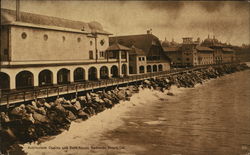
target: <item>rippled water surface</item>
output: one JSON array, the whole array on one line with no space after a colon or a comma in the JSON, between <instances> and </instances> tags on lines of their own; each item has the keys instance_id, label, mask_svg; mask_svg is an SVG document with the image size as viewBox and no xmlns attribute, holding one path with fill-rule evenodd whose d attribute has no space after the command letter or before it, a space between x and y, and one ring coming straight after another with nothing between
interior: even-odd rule
<instances>
[{"instance_id":1,"label":"rippled water surface","mask_svg":"<svg viewBox=\"0 0 250 155\"><path fill-rule=\"evenodd\" d=\"M135 94L128 103L127 101L120 104L113 108L95 116L86 121L78 123L72 123L70 129L52 139L40 144L24 144L24 151L30 154L43 154L47 153L54 154L133 154L150 155L154 154L158 155L179 154L187 155L191 154L198 155L225 155L250 154L250 70L230 74L220 78L207 81L205 84L196 86L196 88L171 88L175 96L167 96L166 93L162 93L150 90L142 90L139 94ZM38 147L43 146L48 149L32 149L32 147Z\"/></svg>"}]
</instances>

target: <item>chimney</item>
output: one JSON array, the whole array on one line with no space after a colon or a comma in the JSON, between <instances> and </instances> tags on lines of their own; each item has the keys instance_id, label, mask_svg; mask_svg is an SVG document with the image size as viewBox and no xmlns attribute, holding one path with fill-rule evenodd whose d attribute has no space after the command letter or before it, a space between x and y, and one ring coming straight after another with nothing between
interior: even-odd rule
<instances>
[{"instance_id":1,"label":"chimney","mask_svg":"<svg viewBox=\"0 0 250 155\"><path fill-rule=\"evenodd\" d=\"M20 21L20 0L16 0L16 21Z\"/></svg>"},{"instance_id":2,"label":"chimney","mask_svg":"<svg viewBox=\"0 0 250 155\"><path fill-rule=\"evenodd\" d=\"M148 29L150 30L147 30L147 34L152 34L152 29Z\"/></svg>"}]
</instances>

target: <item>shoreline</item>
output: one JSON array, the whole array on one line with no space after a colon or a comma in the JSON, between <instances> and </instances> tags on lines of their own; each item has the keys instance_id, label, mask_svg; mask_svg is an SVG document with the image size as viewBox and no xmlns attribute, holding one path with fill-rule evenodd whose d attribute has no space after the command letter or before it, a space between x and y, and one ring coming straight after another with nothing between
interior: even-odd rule
<instances>
[{"instance_id":1,"label":"shoreline","mask_svg":"<svg viewBox=\"0 0 250 155\"><path fill-rule=\"evenodd\" d=\"M201 83L205 80L216 78L224 75L243 70L248 69L247 65L241 64L229 64L227 65L215 66L193 71L189 71L174 75L152 79L144 80L141 85L137 86L120 87L110 91L100 91L88 93L84 96L81 96L75 99L67 100L60 98L53 102L48 103L43 99L41 99L36 102L32 102L31 104L23 105L10 109L7 113L1 112L1 120L2 124L1 133L2 141L7 143L1 143L1 150L4 154L11 148L10 146L14 144L20 144L37 141L40 137L57 135L64 131L69 129L71 122L80 119L85 120L107 109L110 109L121 101L129 101L132 95L139 92L139 88L148 88L164 92L167 89L167 95L175 95L169 90L172 85L177 85L177 87L194 87L196 84Z\"/></svg>"}]
</instances>

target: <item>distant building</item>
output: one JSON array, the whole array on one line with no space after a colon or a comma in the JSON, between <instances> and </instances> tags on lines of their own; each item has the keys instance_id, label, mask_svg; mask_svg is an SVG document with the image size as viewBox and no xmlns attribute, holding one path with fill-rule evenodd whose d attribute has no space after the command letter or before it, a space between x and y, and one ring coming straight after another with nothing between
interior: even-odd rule
<instances>
[{"instance_id":1,"label":"distant building","mask_svg":"<svg viewBox=\"0 0 250 155\"><path fill-rule=\"evenodd\" d=\"M224 43L222 43L215 38L215 36L212 37L214 38L210 38L209 36L200 44L203 46L205 46L213 49L213 58L214 64L216 64L227 63L236 61L235 55L235 51L228 45Z\"/></svg>"},{"instance_id":2,"label":"distant building","mask_svg":"<svg viewBox=\"0 0 250 155\"><path fill-rule=\"evenodd\" d=\"M182 52L180 48L181 47L163 47L165 55L169 57L171 61L171 66L174 67L181 67L183 66L182 59Z\"/></svg>"},{"instance_id":3,"label":"distant building","mask_svg":"<svg viewBox=\"0 0 250 155\"><path fill-rule=\"evenodd\" d=\"M235 52L233 49L227 48L222 48L223 57L222 60L223 58L223 63L227 63L236 61Z\"/></svg>"},{"instance_id":4,"label":"distant building","mask_svg":"<svg viewBox=\"0 0 250 155\"><path fill-rule=\"evenodd\" d=\"M192 66L197 66L198 64L197 50L196 47L198 44L196 42L195 43L191 37L185 37L187 38L183 38L183 42L180 48L181 48L182 54L182 65L185 66L189 67Z\"/></svg>"},{"instance_id":5,"label":"distant building","mask_svg":"<svg viewBox=\"0 0 250 155\"><path fill-rule=\"evenodd\" d=\"M200 41L199 37L197 40L198 41L192 41L194 40L190 37L186 37L184 38L183 39L183 43L181 44L169 44L168 43L169 47L163 47L165 54L171 59L172 63L171 63L173 67L186 67L202 65L213 64L213 49L199 45Z\"/></svg>"},{"instance_id":6,"label":"distant building","mask_svg":"<svg viewBox=\"0 0 250 155\"><path fill-rule=\"evenodd\" d=\"M162 47L160 42L158 38L151 33L149 32L146 34L136 35L120 36L110 37L110 44L113 44L114 42L118 42L118 43L127 47L132 48L132 50L129 54L129 55L132 60L130 60L129 68L131 69L131 73L135 74L136 73L145 73L149 72L166 71L170 69L170 59L165 55ZM131 57L134 57L131 55L135 55L137 56L133 58Z\"/></svg>"},{"instance_id":7,"label":"distant building","mask_svg":"<svg viewBox=\"0 0 250 155\"><path fill-rule=\"evenodd\" d=\"M197 46L196 49L197 49L198 59L198 65L207 65L212 64L214 63L213 58L213 52L214 50L210 48L202 46Z\"/></svg>"}]
</instances>

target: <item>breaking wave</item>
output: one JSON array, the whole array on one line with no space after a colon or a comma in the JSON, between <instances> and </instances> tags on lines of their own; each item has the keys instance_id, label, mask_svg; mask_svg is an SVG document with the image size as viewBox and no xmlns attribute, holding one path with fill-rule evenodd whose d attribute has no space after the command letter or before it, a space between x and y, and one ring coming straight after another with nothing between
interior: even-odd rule
<instances>
[{"instance_id":1,"label":"breaking wave","mask_svg":"<svg viewBox=\"0 0 250 155\"><path fill-rule=\"evenodd\" d=\"M123 124L122 118L126 117L125 113L132 110L136 110L137 108L141 108L150 104L154 104L155 102L159 102L159 100L165 100L167 97L166 93L169 91L175 95L180 94L185 88L177 88L176 86L172 86L170 90L166 90L164 93L159 91L148 89L140 89L139 93L133 95L130 99L130 101L123 101L118 104L111 109L107 109L99 114L92 117L85 121L78 121L72 122L70 127L68 131L65 131L59 135L51 137L42 138L38 141L31 143L27 143L19 146L23 147L23 151L28 154L37 154L35 155L51 153L55 154L80 154L84 152L89 152L93 153L93 148L100 140L101 135L105 132L113 130ZM107 144L104 145L107 146Z\"/></svg>"}]
</instances>

